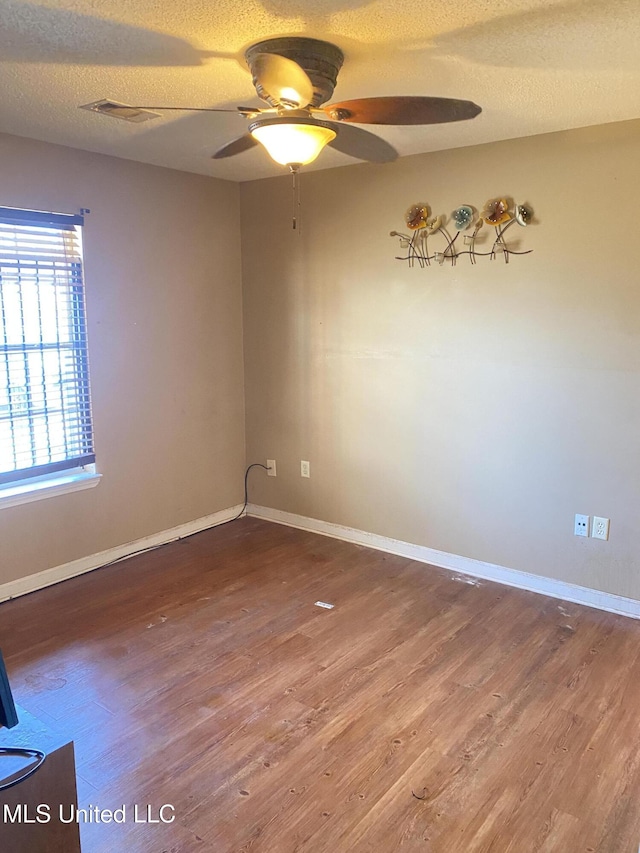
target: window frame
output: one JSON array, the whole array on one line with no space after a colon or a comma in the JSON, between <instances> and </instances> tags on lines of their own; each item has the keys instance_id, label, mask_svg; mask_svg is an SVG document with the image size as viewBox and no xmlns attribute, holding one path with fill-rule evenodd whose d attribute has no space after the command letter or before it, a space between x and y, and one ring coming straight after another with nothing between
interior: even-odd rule
<instances>
[{"instance_id":1,"label":"window frame","mask_svg":"<svg viewBox=\"0 0 640 853\"><path fill-rule=\"evenodd\" d=\"M65 348L71 351L74 376L73 392L81 402L70 420L64 406L60 412L65 433L64 449L67 454L66 459L54 459L11 471L0 472L0 508L21 504L70 492L95 487L102 476L97 472L93 444L93 421L91 408L84 279L84 260L82 250L82 232L77 230L84 225L84 216L0 207L0 225L21 226L37 229L50 228L57 231L77 231L79 247L79 270L74 272L75 261L63 255L68 266L66 299L70 305L66 331L73 329ZM43 328L40 321L40 345L35 345L34 351L44 353L47 349L59 352L65 351L60 338L61 328L56 309L57 348L44 343ZM75 448L67 443L66 429L74 425L81 430L82 437L77 446L84 449L75 455L71 453ZM51 412L57 413L57 408L47 408L47 389L42 383L45 423L50 424ZM23 338L22 351L26 358L31 345L26 341L23 321ZM5 336L3 347L9 358L12 346ZM28 385L26 393L30 405L35 385ZM20 276L20 253L16 252L18 281ZM36 282L40 271L35 262L34 273ZM9 391L7 407L12 407L12 396ZM63 388L62 373L56 384ZM14 444L14 465L18 462ZM9 266L11 262L10 256L4 263ZM32 444L31 454L37 453ZM38 312L41 307L38 294ZM48 436L50 427L46 426Z\"/></svg>"}]
</instances>

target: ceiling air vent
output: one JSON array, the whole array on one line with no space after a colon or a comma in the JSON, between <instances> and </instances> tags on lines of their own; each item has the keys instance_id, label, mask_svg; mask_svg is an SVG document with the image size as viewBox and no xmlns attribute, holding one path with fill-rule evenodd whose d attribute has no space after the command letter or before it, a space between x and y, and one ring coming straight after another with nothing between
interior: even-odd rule
<instances>
[{"instance_id":1,"label":"ceiling air vent","mask_svg":"<svg viewBox=\"0 0 640 853\"><path fill-rule=\"evenodd\" d=\"M157 114L147 110L138 109L125 104L105 99L79 106L80 108L127 121L138 123L161 117Z\"/></svg>"}]
</instances>

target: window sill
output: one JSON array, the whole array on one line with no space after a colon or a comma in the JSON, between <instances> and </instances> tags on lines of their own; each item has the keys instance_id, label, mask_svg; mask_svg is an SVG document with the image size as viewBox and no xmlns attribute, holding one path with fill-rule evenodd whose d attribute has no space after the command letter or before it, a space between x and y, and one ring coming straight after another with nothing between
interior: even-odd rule
<instances>
[{"instance_id":1,"label":"window sill","mask_svg":"<svg viewBox=\"0 0 640 853\"><path fill-rule=\"evenodd\" d=\"M101 475L95 471L95 465L89 465L85 467L61 474L56 474L10 484L0 488L0 509L27 503L95 487L101 479Z\"/></svg>"}]
</instances>

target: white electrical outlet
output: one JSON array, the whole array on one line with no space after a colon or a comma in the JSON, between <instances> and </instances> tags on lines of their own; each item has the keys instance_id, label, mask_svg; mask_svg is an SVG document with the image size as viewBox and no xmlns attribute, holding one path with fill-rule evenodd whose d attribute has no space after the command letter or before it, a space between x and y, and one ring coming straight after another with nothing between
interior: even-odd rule
<instances>
[{"instance_id":1,"label":"white electrical outlet","mask_svg":"<svg viewBox=\"0 0 640 853\"><path fill-rule=\"evenodd\" d=\"M310 478L310 465L309 461L301 461L301 477Z\"/></svg>"},{"instance_id":2,"label":"white electrical outlet","mask_svg":"<svg viewBox=\"0 0 640 853\"><path fill-rule=\"evenodd\" d=\"M267 469L268 467L267 475L271 477L276 477L277 475L276 464L276 460L271 459L266 460Z\"/></svg>"},{"instance_id":3,"label":"white electrical outlet","mask_svg":"<svg viewBox=\"0 0 640 853\"><path fill-rule=\"evenodd\" d=\"M609 534L609 529L610 519L599 517L593 517L591 536L598 539L608 540Z\"/></svg>"},{"instance_id":4,"label":"white electrical outlet","mask_svg":"<svg viewBox=\"0 0 640 853\"><path fill-rule=\"evenodd\" d=\"M575 515L574 530L574 535L588 537L589 535L589 523L590 517L587 515L577 514Z\"/></svg>"}]
</instances>

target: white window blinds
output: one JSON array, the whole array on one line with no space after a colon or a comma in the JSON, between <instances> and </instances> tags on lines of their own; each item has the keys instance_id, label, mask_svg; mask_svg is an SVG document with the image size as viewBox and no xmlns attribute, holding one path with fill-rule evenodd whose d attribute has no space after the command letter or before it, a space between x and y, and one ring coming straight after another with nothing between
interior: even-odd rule
<instances>
[{"instance_id":1,"label":"white window blinds","mask_svg":"<svg viewBox=\"0 0 640 853\"><path fill-rule=\"evenodd\" d=\"M0 484L87 465L95 461L92 433L82 266L81 235L83 217L0 208Z\"/></svg>"}]
</instances>

